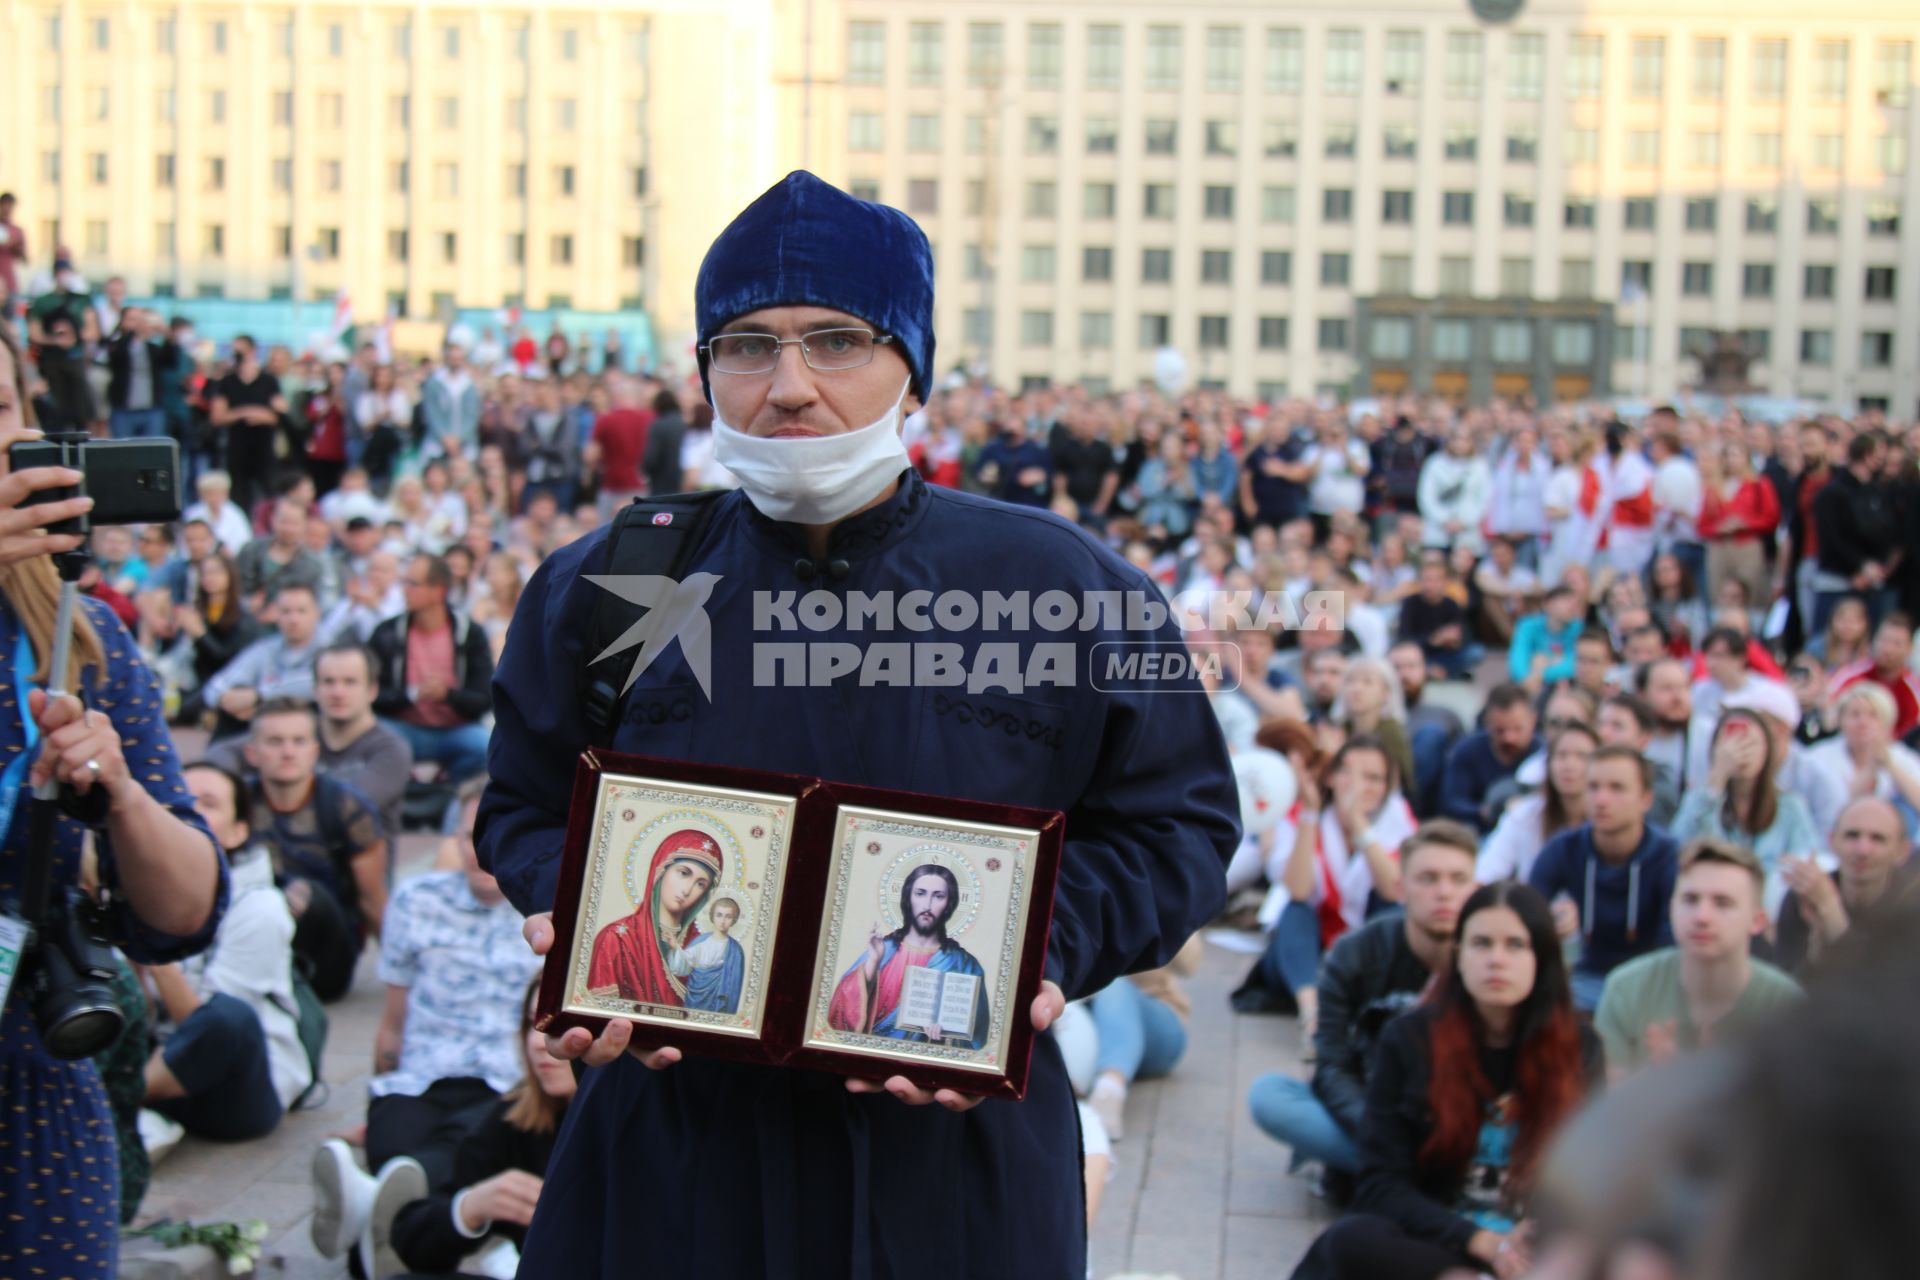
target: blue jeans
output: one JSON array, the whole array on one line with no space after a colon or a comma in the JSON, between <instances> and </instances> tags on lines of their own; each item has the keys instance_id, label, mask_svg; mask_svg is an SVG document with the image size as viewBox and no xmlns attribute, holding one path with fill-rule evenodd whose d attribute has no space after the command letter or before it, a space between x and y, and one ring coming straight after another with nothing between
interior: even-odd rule
<instances>
[{"instance_id":1,"label":"blue jeans","mask_svg":"<svg viewBox=\"0 0 1920 1280\"><path fill-rule=\"evenodd\" d=\"M1320 960L1320 928L1317 914L1311 906L1298 901L1288 901L1285 906L1260 962L1263 981L1270 990L1292 993L1316 985Z\"/></svg>"},{"instance_id":2,"label":"blue jeans","mask_svg":"<svg viewBox=\"0 0 1920 1280\"><path fill-rule=\"evenodd\" d=\"M1249 1105L1254 1121L1269 1136L1293 1149L1296 1164L1316 1159L1329 1169L1350 1172L1358 1171L1358 1154L1353 1136L1348 1134L1313 1092L1307 1082L1281 1074L1268 1074L1256 1079L1249 1092Z\"/></svg>"},{"instance_id":3,"label":"blue jeans","mask_svg":"<svg viewBox=\"0 0 1920 1280\"><path fill-rule=\"evenodd\" d=\"M142 410L124 409L111 409L109 419L111 434L114 439L153 438L164 437L168 433L165 411L156 407Z\"/></svg>"},{"instance_id":4,"label":"blue jeans","mask_svg":"<svg viewBox=\"0 0 1920 1280\"><path fill-rule=\"evenodd\" d=\"M474 723L442 728L428 728L397 720L380 721L404 738L411 748L415 761L431 761L443 765L457 782L479 775L485 771L490 731L484 724Z\"/></svg>"},{"instance_id":5,"label":"blue jeans","mask_svg":"<svg viewBox=\"0 0 1920 1280\"><path fill-rule=\"evenodd\" d=\"M260 1137L275 1129L284 1111L273 1085L264 1031L253 1009L233 996L217 992L180 1024L163 1049L165 1065L188 1093L184 1098L154 1101L153 1108L171 1117L194 1135L218 1141L241 1141Z\"/></svg>"},{"instance_id":6,"label":"blue jeans","mask_svg":"<svg viewBox=\"0 0 1920 1280\"><path fill-rule=\"evenodd\" d=\"M1178 1015L1166 1004L1141 990L1138 986L1123 977L1091 998L1090 1006L1099 1037L1096 1065L1098 1072L1117 1071L1128 1083L1140 1076L1156 1076L1168 1074L1183 1056L1187 1043L1187 1031Z\"/></svg>"},{"instance_id":7,"label":"blue jeans","mask_svg":"<svg viewBox=\"0 0 1920 1280\"><path fill-rule=\"evenodd\" d=\"M1596 1010L1603 992L1607 975L1575 968L1570 973L1570 986L1575 1007L1582 1012L1590 1013Z\"/></svg>"}]
</instances>

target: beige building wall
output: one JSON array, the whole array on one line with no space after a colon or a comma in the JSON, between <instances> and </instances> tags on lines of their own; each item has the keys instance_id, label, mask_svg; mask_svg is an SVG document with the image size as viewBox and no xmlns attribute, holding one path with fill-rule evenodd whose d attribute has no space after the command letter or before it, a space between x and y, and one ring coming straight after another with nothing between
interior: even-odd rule
<instances>
[{"instance_id":1,"label":"beige building wall","mask_svg":"<svg viewBox=\"0 0 1920 1280\"><path fill-rule=\"evenodd\" d=\"M1353 299L1373 295L1619 299L1625 263L1647 264L1649 298L1621 311L1615 389L1669 396L1697 375L1681 341L1709 328L1745 331L1766 350L1752 372L1762 388L1847 403L1869 396L1912 416L1920 401L1920 102L1912 90L1920 28L1904 0L1849 0L1816 10L1779 0L1699 0L1680 13L1624 4L1533 0L1510 25L1482 25L1459 0L1328 8L1221 0L1205 3L844 0L848 51L881 40L847 75L845 183L915 212L938 250L940 362L983 361L1003 383L1053 375L1127 385L1150 375L1155 332L1164 325L1195 376L1247 393L1304 395L1345 388L1354 371ZM1776 100L1753 81L1764 40L1785 42L1784 93ZM1833 297L1805 297L1806 266L1833 266ZM1093 42L1118 38L1120 75L1101 79ZM1114 186L1113 216L1088 217L1088 184ZM1087 279L1085 249L1111 250L1112 280ZM1170 253L1170 279L1142 281L1146 250ZM1894 269L1892 296L1867 297L1868 268ZM1777 210L1773 230L1747 231L1748 200ZM1172 188L1171 216L1148 216L1148 186ZM1771 296L1745 289L1748 264L1773 269ZM1224 283L1202 278L1208 251L1231 253ZM1811 203L1837 210L1835 230L1807 231ZM1712 203L1712 229L1689 229L1689 198ZM1592 226L1568 225L1568 200L1593 202ZM1147 133L1172 121L1172 152L1150 151ZM1286 284L1261 270L1264 253L1286 253ZM1093 122L1118 130L1111 151L1089 147ZM1388 193L1411 204L1404 223L1383 217ZM1413 140L1412 156L1388 155L1388 135ZM1231 188L1231 207L1208 203L1208 187ZM1447 213L1468 194L1472 213L1456 224ZM1599 40L1599 62L1575 56Z\"/></svg>"},{"instance_id":2,"label":"beige building wall","mask_svg":"<svg viewBox=\"0 0 1920 1280\"><path fill-rule=\"evenodd\" d=\"M710 239L729 216L778 175L772 59L778 20L772 0L582 4L377 0L333 5L182 0L0 0L0 187L17 192L37 271L50 265L56 232L94 281L120 272L137 295L170 287L180 296L332 298L345 288L360 319L380 318L390 304L416 319L451 307L648 307L667 353L691 340L694 273Z\"/></svg>"},{"instance_id":3,"label":"beige building wall","mask_svg":"<svg viewBox=\"0 0 1920 1280\"><path fill-rule=\"evenodd\" d=\"M1160 332L1185 354L1192 376L1253 395L1345 390L1357 367L1355 299L1369 296L1587 298L1617 303L1614 388L1666 397L1696 375L1684 344L1715 328L1747 334L1761 387L1830 401L1887 400L1903 415L1920 405L1920 36L1906 0L1843 0L1818 12L1780 0L1698 0L1683 13L1533 0L1512 24L1482 25L1460 0L1414 0L1335 10L1240 0L956 0L665 0L595 3L206 0L0 0L0 186L16 191L40 268L55 225L89 274L234 297L350 295L362 319L400 303L415 318L452 306L647 306L669 359L688 355L698 262L730 215L799 164L915 213L937 248L939 363L983 364L1003 384L1053 376L1128 385L1148 376ZM1645 271L1647 299L1620 303L1624 275ZM1142 279L1147 253L1165 254L1166 280ZM1088 250L1109 255L1110 278L1089 278ZM1774 49L1782 53L1778 96L1766 82Z\"/></svg>"}]
</instances>

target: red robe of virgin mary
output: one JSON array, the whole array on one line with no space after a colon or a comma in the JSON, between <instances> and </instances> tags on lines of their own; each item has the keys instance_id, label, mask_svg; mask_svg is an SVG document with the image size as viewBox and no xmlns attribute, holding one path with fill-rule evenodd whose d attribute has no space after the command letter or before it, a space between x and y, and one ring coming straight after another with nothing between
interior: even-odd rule
<instances>
[{"instance_id":1,"label":"red robe of virgin mary","mask_svg":"<svg viewBox=\"0 0 1920 1280\"><path fill-rule=\"evenodd\" d=\"M668 965L666 948L689 946L697 932L691 923L706 900L706 893L686 910L680 926L662 914L657 901L658 886L669 867L676 862L692 862L710 873L709 895L720 880L723 862L716 840L705 832L690 829L676 832L662 840L650 864L646 890L635 913L603 928L595 938L590 958L588 985L590 989L616 989L620 998L641 1003L675 1006L684 1005L685 981L672 973Z\"/></svg>"}]
</instances>

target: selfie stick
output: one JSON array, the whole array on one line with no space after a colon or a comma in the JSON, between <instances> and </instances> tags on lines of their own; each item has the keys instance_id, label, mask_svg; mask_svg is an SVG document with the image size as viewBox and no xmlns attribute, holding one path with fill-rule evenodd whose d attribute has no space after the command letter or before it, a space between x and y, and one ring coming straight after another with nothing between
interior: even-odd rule
<instances>
[{"instance_id":1,"label":"selfie stick","mask_svg":"<svg viewBox=\"0 0 1920 1280\"><path fill-rule=\"evenodd\" d=\"M60 811L60 785L50 776L35 789L29 816L28 857L24 875L22 909L25 922L37 932L44 920L51 887L54 825ZM89 560L84 548L52 555L61 580L53 647L46 690L48 701L67 694L74 622L77 609L78 583ZM63 455L60 465L75 466L75 445L88 437L71 433L48 434L47 441L61 445ZM76 518L83 538L90 530L90 522L85 514ZM32 714L24 703L20 709L23 716ZM84 496L84 472L79 496Z\"/></svg>"}]
</instances>

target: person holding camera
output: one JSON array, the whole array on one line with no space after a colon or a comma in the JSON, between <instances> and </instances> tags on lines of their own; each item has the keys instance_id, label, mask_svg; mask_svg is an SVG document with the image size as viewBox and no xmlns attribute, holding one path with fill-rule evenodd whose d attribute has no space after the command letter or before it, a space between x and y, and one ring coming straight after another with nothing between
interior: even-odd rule
<instances>
[{"instance_id":1,"label":"person holding camera","mask_svg":"<svg viewBox=\"0 0 1920 1280\"><path fill-rule=\"evenodd\" d=\"M46 534L45 526L88 511L89 498L25 507L32 493L78 484L78 472L53 466L12 473L0 452L0 676L9 691L0 715L0 833L0 908L7 945L0 946L0 1079L7 1081L7 1105L0 1108L0 1200L9 1213L0 1237L0 1274L26 1270L30 1260L57 1267L61 1275L103 1280L116 1274L119 1192L111 1115L100 1077L74 1029L102 1016L89 1011L112 994L92 970L111 942L142 963L166 963L205 949L225 908L229 890L225 863L185 786L151 675L138 661L132 639L105 606L82 598L72 627L71 683L80 695L47 696L60 582L50 555L78 550L79 537ZM21 926L22 898L35 861L31 789L48 780L61 785L61 809L46 850L53 890L42 928L27 942ZM0 451L39 439L27 403L18 347L0 326ZM83 839L91 826L103 898L86 900L75 889Z\"/></svg>"}]
</instances>

